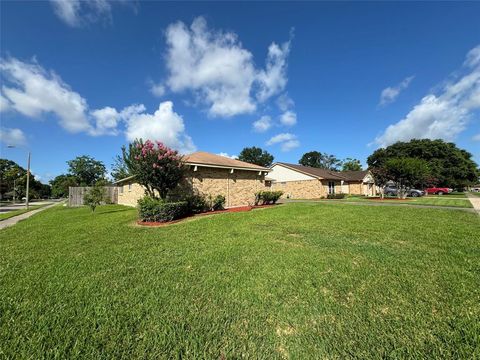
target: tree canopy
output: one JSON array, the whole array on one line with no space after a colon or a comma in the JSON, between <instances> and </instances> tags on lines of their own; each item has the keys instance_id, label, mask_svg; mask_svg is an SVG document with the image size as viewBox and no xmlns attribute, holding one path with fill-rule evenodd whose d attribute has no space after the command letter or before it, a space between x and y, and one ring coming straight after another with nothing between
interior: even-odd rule
<instances>
[{"instance_id":1,"label":"tree canopy","mask_svg":"<svg viewBox=\"0 0 480 360\"><path fill-rule=\"evenodd\" d=\"M317 151L311 151L304 154L299 161L299 164L306 166L324 169L330 170L337 171L341 165L341 160L332 155L325 153L321 153Z\"/></svg>"},{"instance_id":2,"label":"tree canopy","mask_svg":"<svg viewBox=\"0 0 480 360\"><path fill-rule=\"evenodd\" d=\"M112 165L112 169L110 174L114 181L117 181L128 177L131 175L128 169L128 167L122 155L116 155L114 159L114 163ZM124 152L125 146L123 146L122 149L122 153Z\"/></svg>"},{"instance_id":3,"label":"tree canopy","mask_svg":"<svg viewBox=\"0 0 480 360\"><path fill-rule=\"evenodd\" d=\"M103 162L96 160L88 155L82 155L84 156L79 156L74 159L66 162L69 166L68 173L73 176L77 179L78 186L92 186L96 184L100 179L104 179L106 174L106 168Z\"/></svg>"},{"instance_id":4,"label":"tree canopy","mask_svg":"<svg viewBox=\"0 0 480 360\"><path fill-rule=\"evenodd\" d=\"M457 147L454 143L448 143L441 140L420 139L420 140L415 139L408 142L398 142L385 148L378 149L373 154L369 156L367 162L370 169L379 168L383 168L388 160L396 158L414 158L423 160L428 163L429 175L425 181L427 186L441 186L455 188L462 188L478 181L479 175L479 170L470 153Z\"/></svg>"},{"instance_id":5,"label":"tree canopy","mask_svg":"<svg viewBox=\"0 0 480 360\"><path fill-rule=\"evenodd\" d=\"M26 195L26 187L27 171L15 162L7 159L0 159L0 195L3 199L5 196L20 199ZM30 172L29 195L30 198L41 198L50 196L50 186L39 182Z\"/></svg>"},{"instance_id":6,"label":"tree canopy","mask_svg":"<svg viewBox=\"0 0 480 360\"><path fill-rule=\"evenodd\" d=\"M274 156L269 153L265 150L258 147L245 147L240 153L238 159L242 161L261 166L265 167L269 167L273 162Z\"/></svg>"},{"instance_id":7,"label":"tree canopy","mask_svg":"<svg viewBox=\"0 0 480 360\"><path fill-rule=\"evenodd\" d=\"M352 158L346 158L342 163L342 171L361 171L362 169L361 163L360 160Z\"/></svg>"},{"instance_id":8,"label":"tree canopy","mask_svg":"<svg viewBox=\"0 0 480 360\"><path fill-rule=\"evenodd\" d=\"M61 174L63 175L59 175L49 182L52 188L52 196L55 198L63 198L68 196L69 192L69 187L73 187L78 186L78 181L75 176L71 175Z\"/></svg>"}]
</instances>

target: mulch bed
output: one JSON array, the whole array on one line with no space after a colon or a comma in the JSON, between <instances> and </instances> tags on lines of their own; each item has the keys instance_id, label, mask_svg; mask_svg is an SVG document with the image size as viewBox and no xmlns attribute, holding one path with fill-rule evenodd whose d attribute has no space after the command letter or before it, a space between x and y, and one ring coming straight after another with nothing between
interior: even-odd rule
<instances>
[{"instance_id":1,"label":"mulch bed","mask_svg":"<svg viewBox=\"0 0 480 360\"><path fill-rule=\"evenodd\" d=\"M381 201L385 200L389 200L408 201L413 199L411 198L407 198L403 199L390 197L386 197L382 199L381 197L369 197L365 199L372 200L377 200Z\"/></svg>"},{"instance_id":2,"label":"mulch bed","mask_svg":"<svg viewBox=\"0 0 480 360\"><path fill-rule=\"evenodd\" d=\"M179 219L167 222L144 222L140 220L137 220L137 225L143 226L154 227L165 226L177 223L193 217L198 217L218 214L227 213L231 213L251 211L253 209L263 208L276 206L282 204L273 204L271 205L267 205L247 206L235 207L222 210L213 211L196 214L188 216L184 218Z\"/></svg>"}]
</instances>

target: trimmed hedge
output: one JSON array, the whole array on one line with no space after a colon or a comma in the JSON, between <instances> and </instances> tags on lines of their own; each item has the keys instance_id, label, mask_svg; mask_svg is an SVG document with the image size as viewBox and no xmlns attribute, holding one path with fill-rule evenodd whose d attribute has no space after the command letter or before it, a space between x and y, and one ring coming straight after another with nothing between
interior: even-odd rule
<instances>
[{"instance_id":1,"label":"trimmed hedge","mask_svg":"<svg viewBox=\"0 0 480 360\"><path fill-rule=\"evenodd\" d=\"M138 200L139 217L142 222L166 222L175 220L187 216L189 213L189 209L187 201L173 202L166 202L146 196Z\"/></svg>"},{"instance_id":2,"label":"trimmed hedge","mask_svg":"<svg viewBox=\"0 0 480 360\"><path fill-rule=\"evenodd\" d=\"M329 194L327 195L327 199L344 199L346 196L346 194L341 193L339 194Z\"/></svg>"},{"instance_id":3,"label":"trimmed hedge","mask_svg":"<svg viewBox=\"0 0 480 360\"><path fill-rule=\"evenodd\" d=\"M255 194L256 196L255 201L255 205L258 205L261 201L263 205L270 204L275 204L278 200L283 195L283 191L260 191Z\"/></svg>"}]
</instances>

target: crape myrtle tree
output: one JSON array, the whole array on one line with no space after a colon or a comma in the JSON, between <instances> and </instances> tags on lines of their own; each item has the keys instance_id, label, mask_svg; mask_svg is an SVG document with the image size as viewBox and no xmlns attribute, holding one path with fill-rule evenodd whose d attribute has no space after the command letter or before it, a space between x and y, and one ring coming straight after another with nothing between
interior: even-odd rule
<instances>
[{"instance_id":1,"label":"crape myrtle tree","mask_svg":"<svg viewBox=\"0 0 480 360\"><path fill-rule=\"evenodd\" d=\"M149 140L145 141L139 139L129 144L128 149L124 147L122 150L124 160L128 168L129 173L134 176L136 181L141 185L143 185L148 196L155 198L159 197L164 201L167 197L169 191L175 189L183 177L185 172L185 168L182 157L174 150L169 148L159 141L153 142Z\"/></svg>"},{"instance_id":2,"label":"crape myrtle tree","mask_svg":"<svg viewBox=\"0 0 480 360\"><path fill-rule=\"evenodd\" d=\"M367 162L370 169L383 167L387 160L394 158L400 158L404 157L421 159L427 162L429 167L430 175L424 184L427 186L438 186L455 188L459 189L472 184L478 181L479 173L478 167L472 158L472 154L464 150L459 148L453 143L448 143L439 139L435 140L425 139L415 139L408 142L398 142L385 148L378 149L373 154L369 156Z\"/></svg>"},{"instance_id":3,"label":"crape myrtle tree","mask_svg":"<svg viewBox=\"0 0 480 360\"><path fill-rule=\"evenodd\" d=\"M269 153L265 150L255 146L253 147L245 147L240 153L238 159L245 162L265 167L269 167L273 163L274 157Z\"/></svg>"}]
</instances>

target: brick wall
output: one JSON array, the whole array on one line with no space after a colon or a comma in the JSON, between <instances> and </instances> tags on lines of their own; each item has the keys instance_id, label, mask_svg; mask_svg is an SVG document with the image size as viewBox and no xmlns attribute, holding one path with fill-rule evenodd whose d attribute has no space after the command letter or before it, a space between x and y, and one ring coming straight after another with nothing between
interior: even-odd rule
<instances>
[{"instance_id":1,"label":"brick wall","mask_svg":"<svg viewBox=\"0 0 480 360\"><path fill-rule=\"evenodd\" d=\"M303 199L310 199L319 198L322 196L326 196L327 191L320 181L315 179L316 180L302 180L298 181L278 182L273 182L271 189L274 190L280 190L284 192L282 198Z\"/></svg>"},{"instance_id":2,"label":"brick wall","mask_svg":"<svg viewBox=\"0 0 480 360\"><path fill-rule=\"evenodd\" d=\"M260 175L255 171L249 171L235 170L231 174L229 169L198 167L196 172L190 169L182 185L185 191L192 191L192 189L204 195L223 195L226 199L226 207L232 207L253 204L255 199L255 193L261 190L269 189L264 186L264 174ZM123 191L119 191L118 196L118 203L123 205L136 206L138 199L144 195L144 188L137 183L123 184Z\"/></svg>"}]
</instances>

